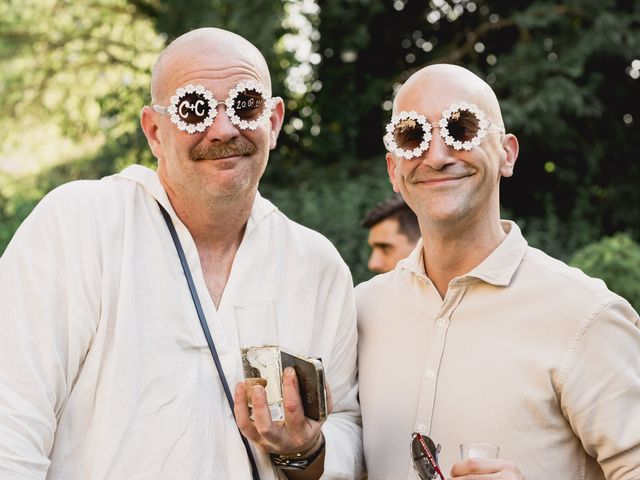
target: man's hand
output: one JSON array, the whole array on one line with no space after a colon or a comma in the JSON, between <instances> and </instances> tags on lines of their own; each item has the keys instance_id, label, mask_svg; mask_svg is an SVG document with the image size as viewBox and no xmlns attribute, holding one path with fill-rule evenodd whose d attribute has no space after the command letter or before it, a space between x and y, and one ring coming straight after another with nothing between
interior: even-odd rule
<instances>
[{"instance_id":1,"label":"man's hand","mask_svg":"<svg viewBox=\"0 0 640 480\"><path fill-rule=\"evenodd\" d=\"M493 459L471 458L454 464L451 470L452 480L482 480L486 478L488 480L526 480L516 465L512 462L500 459Z\"/></svg>"},{"instance_id":2,"label":"man's hand","mask_svg":"<svg viewBox=\"0 0 640 480\"><path fill-rule=\"evenodd\" d=\"M239 383L236 387L234 399L235 403L234 410L238 426L242 434L264 451L268 453L287 455L311 451L314 446L319 446L321 441L320 423L304 416L303 407L299 392L298 382L293 368L288 367L283 373L283 395L284 421L272 421L264 388L258 384L247 389L244 383ZM253 421L250 420L247 400L248 396L252 399ZM330 413L332 407L329 392L328 393L328 409Z\"/></svg>"}]
</instances>

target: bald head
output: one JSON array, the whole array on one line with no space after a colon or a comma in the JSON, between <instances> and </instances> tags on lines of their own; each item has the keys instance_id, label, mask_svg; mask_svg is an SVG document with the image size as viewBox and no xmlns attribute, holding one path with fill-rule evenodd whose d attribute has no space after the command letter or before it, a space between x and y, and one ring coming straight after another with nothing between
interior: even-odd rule
<instances>
[{"instance_id":1,"label":"bald head","mask_svg":"<svg viewBox=\"0 0 640 480\"><path fill-rule=\"evenodd\" d=\"M186 70L192 65L211 65L211 69L216 69L218 64L231 65L237 65L238 68L253 72L258 78L270 91L271 87L270 75L266 61L261 53L254 45L244 38L232 32L216 28L201 28L186 33L172 41L159 56L152 70L151 85L151 93L153 101L173 93L164 91L167 80L175 71Z\"/></svg>"},{"instance_id":2,"label":"bald head","mask_svg":"<svg viewBox=\"0 0 640 480\"><path fill-rule=\"evenodd\" d=\"M396 107L399 99L409 92L418 92L425 97L432 96L436 97L445 92L453 96L458 97L458 101L463 100L476 104L484 111L493 122L503 124L500 108L497 98L491 87L483 80L475 74L467 69L456 65L446 64L434 64L423 68L416 72L403 84L394 100L394 114L397 110Z\"/></svg>"}]
</instances>

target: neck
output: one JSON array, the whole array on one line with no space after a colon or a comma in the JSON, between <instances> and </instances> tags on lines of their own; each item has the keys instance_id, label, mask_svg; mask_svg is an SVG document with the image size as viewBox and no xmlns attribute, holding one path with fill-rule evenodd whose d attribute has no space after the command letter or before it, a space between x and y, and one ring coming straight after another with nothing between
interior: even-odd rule
<instances>
[{"instance_id":1,"label":"neck","mask_svg":"<svg viewBox=\"0 0 640 480\"><path fill-rule=\"evenodd\" d=\"M208 250L226 250L231 247L238 246L242 238L252 207L255 196L250 199L241 203L209 205L196 208L184 205L170 198L172 205L178 216L190 232L199 250L203 249Z\"/></svg>"},{"instance_id":2,"label":"neck","mask_svg":"<svg viewBox=\"0 0 640 480\"><path fill-rule=\"evenodd\" d=\"M256 194L256 190L231 197L206 198L183 191L178 194L160 176L160 181L164 188L175 212L190 232L199 250L203 249L226 250L230 247L239 245L252 209Z\"/></svg>"},{"instance_id":3,"label":"neck","mask_svg":"<svg viewBox=\"0 0 640 480\"><path fill-rule=\"evenodd\" d=\"M225 287L229 278L236 253L242 241L247 222L251 212L256 192L243 198L239 197L230 200L222 199L207 202L200 199L192 199L182 200L183 196L178 196L165 186L167 194L177 215L187 228L195 242L206 284L215 306L219 307Z\"/></svg>"},{"instance_id":4,"label":"neck","mask_svg":"<svg viewBox=\"0 0 640 480\"><path fill-rule=\"evenodd\" d=\"M506 235L498 218L470 225L464 224L448 225L443 229L441 225L433 224L421 224L424 242L423 250L424 254L424 266L428 276L435 286L442 298L446 295L450 281L455 278L464 275L482 263L502 242Z\"/></svg>"}]
</instances>

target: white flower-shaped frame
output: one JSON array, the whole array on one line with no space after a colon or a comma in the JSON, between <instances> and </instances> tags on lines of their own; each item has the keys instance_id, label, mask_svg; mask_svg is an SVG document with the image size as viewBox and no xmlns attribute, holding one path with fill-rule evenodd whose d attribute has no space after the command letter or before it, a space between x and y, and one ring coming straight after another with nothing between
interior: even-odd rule
<instances>
[{"instance_id":1,"label":"white flower-shaped frame","mask_svg":"<svg viewBox=\"0 0 640 480\"><path fill-rule=\"evenodd\" d=\"M452 147L457 150L469 150L475 146L478 146L486 135L490 124L483 111L478 108L475 104L464 102L451 104L443 113L439 122L440 134L447 145ZM478 130L475 136L470 140L462 142L456 139L451 136L447 126L452 115L462 110L467 111L476 116L478 123Z\"/></svg>"},{"instance_id":2,"label":"white flower-shaped frame","mask_svg":"<svg viewBox=\"0 0 640 480\"><path fill-rule=\"evenodd\" d=\"M272 110L275 104L274 99L270 97L264 85L256 81L248 80L237 84L229 93L228 97L225 101L226 111L227 115L232 123L242 129L247 129L254 130L260 125L267 123L271 115ZM264 100L264 106L261 115L256 119L252 121L242 120L237 114L235 110L234 103L239 94L246 91L254 91L260 94Z\"/></svg>"},{"instance_id":3,"label":"white flower-shaped frame","mask_svg":"<svg viewBox=\"0 0 640 480\"><path fill-rule=\"evenodd\" d=\"M217 101L213 96L212 92L199 85L186 84L188 85L177 89L176 94L171 97L171 104L166 110L170 114L171 122L177 126L179 130L187 132L191 134L198 132L202 132L211 125L217 114ZM202 96L208 102L209 110L208 116L201 122L196 124L186 123L179 115L178 111L180 99L188 94L194 94Z\"/></svg>"},{"instance_id":4,"label":"white flower-shaped frame","mask_svg":"<svg viewBox=\"0 0 640 480\"><path fill-rule=\"evenodd\" d=\"M178 129L190 133L203 132L212 125L217 113L217 107L220 103L213 96L212 92L200 85L188 84L177 89L175 94L171 97L169 106L153 105L153 110L159 113L170 115L171 122L175 124ZM224 103L227 115L232 123L241 129L255 130L259 126L268 122L276 102L269 94L265 86L257 81L249 80L237 84L230 92ZM193 94L203 97L209 108L207 116L200 123L188 123L181 118L179 110L183 96ZM240 118L237 113L234 104L238 96L246 91L255 91L261 95L264 103L260 116L254 120L248 121Z\"/></svg>"},{"instance_id":5,"label":"white flower-shaped frame","mask_svg":"<svg viewBox=\"0 0 640 480\"><path fill-rule=\"evenodd\" d=\"M386 133L383 139L387 149L396 155L409 159L419 156L428 149L430 141L432 137L430 124L423 115L421 115L414 111L403 111L393 116L386 128ZM421 125L424 133L422 140L418 147L410 150L403 149L398 146L394 138L394 130L401 122L409 119L414 121Z\"/></svg>"},{"instance_id":6,"label":"white flower-shaped frame","mask_svg":"<svg viewBox=\"0 0 640 480\"><path fill-rule=\"evenodd\" d=\"M457 150L470 150L474 147L479 145L490 129L495 129L504 134L504 126L494 124L487 119L485 113L475 104L464 101L452 104L443 112L438 124L440 134L444 140L445 144ZM424 116L414 111L402 111L393 116L386 128L386 133L383 138L386 149L397 156L409 159L419 156L428 149L432 136L432 126ZM415 120L423 129L423 140L417 148L411 149L405 149L399 146L395 140L394 135L395 130L401 122L408 119ZM472 114L477 120L477 131L473 138L463 141L454 138L449 131L448 127L450 119L461 111L466 111Z\"/></svg>"}]
</instances>

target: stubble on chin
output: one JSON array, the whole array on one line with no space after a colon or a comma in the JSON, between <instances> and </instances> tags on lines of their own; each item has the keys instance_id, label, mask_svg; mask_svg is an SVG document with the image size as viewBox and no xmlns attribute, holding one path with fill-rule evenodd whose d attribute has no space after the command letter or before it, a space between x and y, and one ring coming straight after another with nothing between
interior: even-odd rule
<instances>
[{"instance_id":1,"label":"stubble on chin","mask_svg":"<svg viewBox=\"0 0 640 480\"><path fill-rule=\"evenodd\" d=\"M437 224L446 224L450 222L457 222L463 211L467 200L464 192L460 190L429 188L418 182L406 184L403 196L410 207L415 212L418 217Z\"/></svg>"},{"instance_id":2,"label":"stubble on chin","mask_svg":"<svg viewBox=\"0 0 640 480\"><path fill-rule=\"evenodd\" d=\"M229 156L240 156L239 150L234 151L210 163L202 163L203 168L198 168L201 159L193 163L198 176L198 181L203 202L212 206L227 204L234 204L254 197L261 177L266 167L266 162L258 152L254 155L243 155L242 160L231 159L225 160Z\"/></svg>"}]
</instances>

